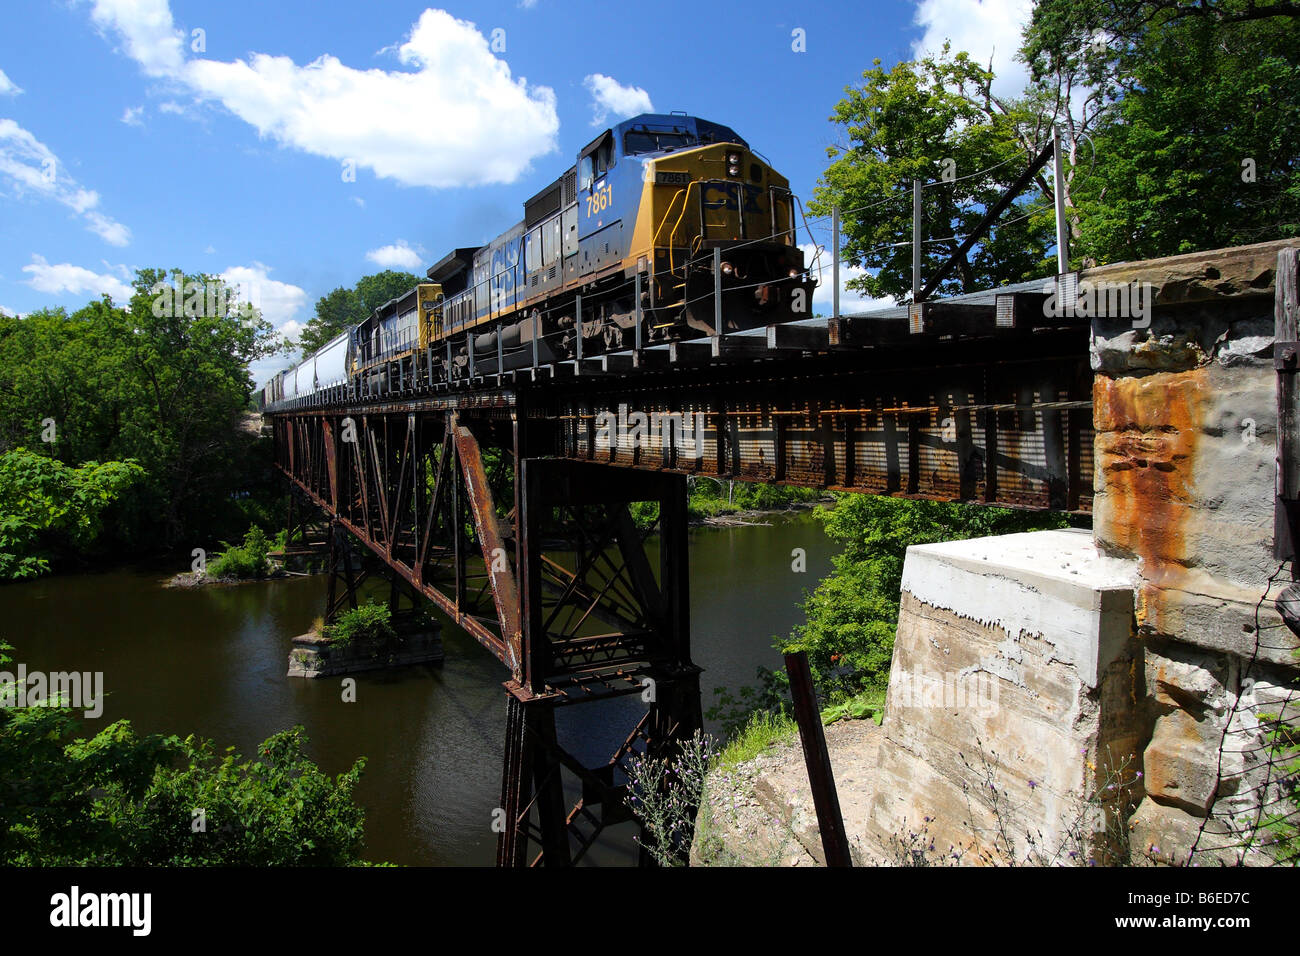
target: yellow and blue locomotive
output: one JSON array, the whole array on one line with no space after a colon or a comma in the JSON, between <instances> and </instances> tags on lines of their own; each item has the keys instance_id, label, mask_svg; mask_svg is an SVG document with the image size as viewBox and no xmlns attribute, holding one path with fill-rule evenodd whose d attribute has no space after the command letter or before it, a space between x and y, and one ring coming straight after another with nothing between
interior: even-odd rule
<instances>
[{"instance_id":1,"label":"yellow and blue locomotive","mask_svg":"<svg viewBox=\"0 0 1300 956\"><path fill-rule=\"evenodd\" d=\"M799 205L786 180L729 127L683 114L642 114L607 129L580 151L575 165L524 203L524 219L484 246L454 249L426 271L428 280L378 309L346 336L346 378L369 389L395 387L393 379L413 353L425 351L435 379L451 379L520 367L536 361L546 363L809 317L814 285L795 237ZM318 370L313 376L293 375L296 395L323 382ZM303 361L317 367L320 354L339 347L337 340ZM292 397L283 385L270 401ZM338 379L331 352L327 378Z\"/></svg>"}]
</instances>

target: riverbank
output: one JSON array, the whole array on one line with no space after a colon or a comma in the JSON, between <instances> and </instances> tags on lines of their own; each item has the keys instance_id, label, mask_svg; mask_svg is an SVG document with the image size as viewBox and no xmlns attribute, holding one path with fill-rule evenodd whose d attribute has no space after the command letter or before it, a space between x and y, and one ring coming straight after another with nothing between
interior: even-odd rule
<instances>
[{"instance_id":1,"label":"riverbank","mask_svg":"<svg viewBox=\"0 0 1300 956\"><path fill-rule=\"evenodd\" d=\"M788 502L780 507L750 508L692 516L689 522L693 527L729 527L770 526L769 522L758 520L766 517L787 515L796 512L813 510L819 508L834 507L835 500L832 496L813 500Z\"/></svg>"},{"instance_id":2,"label":"riverbank","mask_svg":"<svg viewBox=\"0 0 1300 956\"><path fill-rule=\"evenodd\" d=\"M204 572L185 572L177 574L166 580L162 587L173 588L190 589L221 585L227 586L254 583L296 577L305 577L317 572L292 572L281 568L277 568L259 577L241 577L233 575L211 575Z\"/></svg>"},{"instance_id":3,"label":"riverbank","mask_svg":"<svg viewBox=\"0 0 1300 956\"><path fill-rule=\"evenodd\" d=\"M691 866L754 866L825 867L825 858L800 741L797 735L772 743L765 751L746 761L709 772L690 856ZM883 729L870 719L836 721L824 731L854 865L890 865L865 839L865 823L871 791L869 784L877 762Z\"/></svg>"}]
</instances>

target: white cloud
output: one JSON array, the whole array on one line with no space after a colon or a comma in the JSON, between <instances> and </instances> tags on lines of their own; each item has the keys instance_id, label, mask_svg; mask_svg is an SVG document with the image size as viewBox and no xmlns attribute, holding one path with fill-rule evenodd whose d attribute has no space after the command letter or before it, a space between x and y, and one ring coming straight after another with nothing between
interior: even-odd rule
<instances>
[{"instance_id":1,"label":"white cloud","mask_svg":"<svg viewBox=\"0 0 1300 956\"><path fill-rule=\"evenodd\" d=\"M307 303L307 292L300 287L269 278L270 267L255 261L249 266L237 266L226 269L220 276L230 287L238 289L240 301L249 302L261 311L263 317L281 330L290 323L297 327L295 319Z\"/></svg>"},{"instance_id":2,"label":"white cloud","mask_svg":"<svg viewBox=\"0 0 1300 956\"><path fill-rule=\"evenodd\" d=\"M171 101L164 101L158 105L159 112L177 115L185 115L187 111L184 105Z\"/></svg>"},{"instance_id":3,"label":"white cloud","mask_svg":"<svg viewBox=\"0 0 1300 956\"><path fill-rule=\"evenodd\" d=\"M80 187L65 170L55 154L32 134L11 119L0 119L0 176L8 182L19 196L30 193L59 202L83 218L87 228L112 245L124 246L130 243L131 233L127 227L98 211L99 197L97 193Z\"/></svg>"},{"instance_id":4,"label":"white cloud","mask_svg":"<svg viewBox=\"0 0 1300 956\"><path fill-rule=\"evenodd\" d=\"M413 248L403 239L398 239L396 243L384 246L366 252L366 258L372 262L384 268L404 269L409 271L418 269L423 264L423 247Z\"/></svg>"},{"instance_id":5,"label":"white cloud","mask_svg":"<svg viewBox=\"0 0 1300 956\"><path fill-rule=\"evenodd\" d=\"M23 317L17 311L0 305L0 315L18 318Z\"/></svg>"},{"instance_id":6,"label":"white cloud","mask_svg":"<svg viewBox=\"0 0 1300 956\"><path fill-rule=\"evenodd\" d=\"M0 71L0 95L16 95L20 94L24 91L14 84L1 69Z\"/></svg>"},{"instance_id":7,"label":"white cloud","mask_svg":"<svg viewBox=\"0 0 1300 956\"><path fill-rule=\"evenodd\" d=\"M982 66L988 66L991 58L996 78L993 85L994 94L1007 97L1020 95L1029 79L1025 65L1016 61L1015 56L1021 44L1023 27L1028 23L1033 6L1032 0L919 0L914 22L926 32L913 45L913 55L918 57L939 52L945 40L950 40L953 52L966 51Z\"/></svg>"},{"instance_id":8,"label":"white cloud","mask_svg":"<svg viewBox=\"0 0 1300 956\"><path fill-rule=\"evenodd\" d=\"M642 113L653 112L653 106L649 94L642 88L622 85L612 77L598 73L585 76L583 83L593 97L593 126L603 125L610 116L621 119Z\"/></svg>"},{"instance_id":9,"label":"white cloud","mask_svg":"<svg viewBox=\"0 0 1300 956\"><path fill-rule=\"evenodd\" d=\"M91 15L93 21L103 33L114 32L124 45L127 55L136 60L147 75L154 77L174 76L184 65L183 34L175 26L167 0L94 0Z\"/></svg>"},{"instance_id":10,"label":"white cloud","mask_svg":"<svg viewBox=\"0 0 1300 956\"><path fill-rule=\"evenodd\" d=\"M246 60L185 59L181 32L176 29L166 0L94 0L94 21L120 38L126 51L150 76L164 76L183 85L201 99L219 102L266 137L304 152L361 167L402 184L441 187L513 182L539 157L555 150L559 124L552 89L512 77L508 64L494 55L485 36L473 24L436 9L425 9L396 53L403 70L353 69L327 53L302 67L288 57L254 53ZM436 122L418 122L413 117L436 117Z\"/></svg>"},{"instance_id":11,"label":"white cloud","mask_svg":"<svg viewBox=\"0 0 1300 956\"><path fill-rule=\"evenodd\" d=\"M121 118L121 122L127 125L134 126L143 126L141 118L144 112L144 106L127 107L124 112Z\"/></svg>"},{"instance_id":12,"label":"white cloud","mask_svg":"<svg viewBox=\"0 0 1300 956\"><path fill-rule=\"evenodd\" d=\"M826 246L818 247L809 242L799 245L804 254L805 264L809 267L811 275L819 280L819 284L813 295L813 312L830 316L833 311L833 270L830 250ZM849 280L865 274L866 270L848 265L842 262L840 266L840 314L851 315L888 307L896 304L895 298L888 296L878 299L863 296L860 292L846 288ZM816 256L820 247L820 257Z\"/></svg>"},{"instance_id":13,"label":"white cloud","mask_svg":"<svg viewBox=\"0 0 1300 956\"><path fill-rule=\"evenodd\" d=\"M116 304L121 305L128 303L135 290L110 273L101 274L69 263L51 264L42 256L33 253L31 264L22 267L22 271L30 273L32 277L25 283L37 291L52 295L70 294L75 295L92 294L97 297L104 294L110 295Z\"/></svg>"},{"instance_id":14,"label":"white cloud","mask_svg":"<svg viewBox=\"0 0 1300 956\"><path fill-rule=\"evenodd\" d=\"M365 208L365 201L363 198L356 196L350 196L350 200L361 208Z\"/></svg>"}]
</instances>

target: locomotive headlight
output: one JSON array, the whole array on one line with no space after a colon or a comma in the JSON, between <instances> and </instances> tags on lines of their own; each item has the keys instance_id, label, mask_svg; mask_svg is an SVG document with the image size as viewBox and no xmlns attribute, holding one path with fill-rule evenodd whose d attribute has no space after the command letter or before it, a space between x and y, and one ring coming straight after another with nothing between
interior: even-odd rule
<instances>
[{"instance_id":1,"label":"locomotive headlight","mask_svg":"<svg viewBox=\"0 0 1300 956\"><path fill-rule=\"evenodd\" d=\"M799 274L799 270L792 268L788 272L788 277L795 277Z\"/></svg>"},{"instance_id":2,"label":"locomotive headlight","mask_svg":"<svg viewBox=\"0 0 1300 956\"><path fill-rule=\"evenodd\" d=\"M723 275L730 276L734 275L734 266L729 262L721 262L721 270Z\"/></svg>"},{"instance_id":3,"label":"locomotive headlight","mask_svg":"<svg viewBox=\"0 0 1300 956\"><path fill-rule=\"evenodd\" d=\"M729 165L727 169L728 176L735 178L740 176L740 167L737 165Z\"/></svg>"},{"instance_id":4,"label":"locomotive headlight","mask_svg":"<svg viewBox=\"0 0 1300 956\"><path fill-rule=\"evenodd\" d=\"M727 153L727 175L734 178L740 176L740 167L741 157L739 153L735 152Z\"/></svg>"}]
</instances>

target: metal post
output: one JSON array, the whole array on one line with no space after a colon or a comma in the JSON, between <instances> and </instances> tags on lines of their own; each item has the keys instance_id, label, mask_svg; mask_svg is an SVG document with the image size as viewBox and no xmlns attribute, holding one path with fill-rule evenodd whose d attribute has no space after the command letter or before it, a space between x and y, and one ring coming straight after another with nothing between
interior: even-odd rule
<instances>
[{"instance_id":1,"label":"metal post","mask_svg":"<svg viewBox=\"0 0 1300 956\"><path fill-rule=\"evenodd\" d=\"M635 275L634 290L634 348L638 354L642 346L642 307L641 303L642 291L641 273L639 272Z\"/></svg>"},{"instance_id":2,"label":"metal post","mask_svg":"<svg viewBox=\"0 0 1300 956\"><path fill-rule=\"evenodd\" d=\"M1300 371L1300 272L1297 250L1290 248L1279 251L1275 283L1275 333L1274 356L1277 421L1276 448L1274 555L1279 560L1294 559L1297 552L1297 536L1300 531L1300 389L1296 378Z\"/></svg>"},{"instance_id":3,"label":"metal post","mask_svg":"<svg viewBox=\"0 0 1300 956\"><path fill-rule=\"evenodd\" d=\"M783 655L789 676L792 699L798 725L827 867L852 867L848 843L812 680L806 652L801 651Z\"/></svg>"},{"instance_id":4,"label":"metal post","mask_svg":"<svg viewBox=\"0 0 1300 956\"><path fill-rule=\"evenodd\" d=\"M476 375L476 367L474 345L474 331L472 326L466 332L467 348L469 367L469 376L472 380Z\"/></svg>"},{"instance_id":5,"label":"metal post","mask_svg":"<svg viewBox=\"0 0 1300 956\"><path fill-rule=\"evenodd\" d=\"M579 294L575 296L575 317L577 338L576 343L576 374L581 374L581 365L583 357L583 333L582 310L582 296Z\"/></svg>"},{"instance_id":6,"label":"metal post","mask_svg":"<svg viewBox=\"0 0 1300 956\"><path fill-rule=\"evenodd\" d=\"M913 179L913 221L912 260L913 276L912 299L913 303L921 301L923 288L921 279L922 265L922 181L918 179Z\"/></svg>"},{"instance_id":7,"label":"metal post","mask_svg":"<svg viewBox=\"0 0 1300 956\"><path fill-rule=\"evenodd\" d=\"M1069 273L1069 243L1065 212L1063 168L1059 128L1053 124L1052 132L1055 218L1057 239L1058 274Z\"/></svg>"},{"instance_id":8,"label":"metal post","mask_svg":"<svg viewBox=\"0 0 1300 956\"><path fill-rule=\"evenodd\" d=\"M721 247L715 247L713 251L714 295L714 301L715 334L720 337L724 335L722 312L721 283Z\"/></svg>"},{"instance_id":9,"label":"metal post","mask_svg":"<svg viewBox=\"0 0 1300 956\"><path fill-rule=\"evenodd\" d=\"M539 362L539 344L540 324L538 311L534 309L532 315L532 366L534 371L538 368Z\"/></svg>"},{"instance_id":10,"label":"metal post","mask_svg":"<svg viewBox=\"0 0 1300 956\"><path fill-rule=\"evenodd\" d=\"M449 335L446 340L446 359L445 380L450 386L452 374L452 345L451 338Z\"/></svg>"},{"instance_id":11,"label":"metal post","mask_svg":"<svg viewBox=\"0 0 1300 956\"><path fill-rule=\"evenodd\" d=\"M840 314L839 281L840 234L839 209L837 205L832 207L831 217L832 245L832 318L839 318Z\"/></svg>"},{"instance_id":12,"label":"metal post","mask_svg":"<svg viewBox=\"0 0 1300 956\"><path fill-rule=\"evenodd\" d=\"M503 323L498 320L497 329L497 368L498 384L504 371L503 354L503 337L502 335Z\"/></svg>"}]
</instances>

